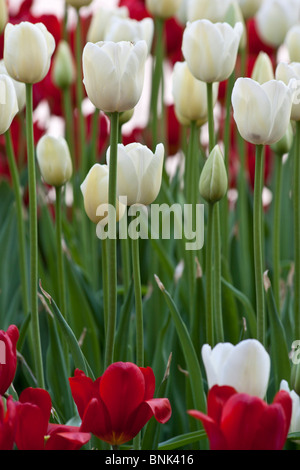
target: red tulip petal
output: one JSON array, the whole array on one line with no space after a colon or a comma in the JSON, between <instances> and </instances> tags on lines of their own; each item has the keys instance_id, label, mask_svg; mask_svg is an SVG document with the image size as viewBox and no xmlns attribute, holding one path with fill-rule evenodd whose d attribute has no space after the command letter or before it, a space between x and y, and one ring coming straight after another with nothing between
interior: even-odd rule
<instances>
[{"instance_id":1,"label":"red tulip petal","mask_svg":"<svg viewBox=\"0 0 300 470\"><path fill-rule=\"evenodd\" d=\"M152 368L148 367L146 368L140 368L145 380L145 389L144 400L148 400L153 398L155 391L155 377Z\"/></svg>"},{"instance_id":2,"label":"red tulip petal","mask_svg":"<svg viewBox=\"0 0 300 470\"><path fill-rule=\"evenodd\" d=\"M128 418L141 403L143 402L145 393L145 381L143 373L140 370L135 364L119 362L111 365L104 373L100 382L100 396L107 409L111 419L112 428L116 433L126 432L126 426L128 422Z\"/></svg>"},{"instance_id":3,"label":"red tulip petal","mask_svg":"<svg viewBox=\"0 0 300 470\"><path fill-rule=\"evenodd\" d=\"M249 450L253 449L253 444L260 422L262 416L267 406L265 402L259 398L245 394L238 393L229 398L223 409L220 428L227 441L229 450Z\"/></svg>"},{"instance_id":4,"label":"red tulip petal","mask_svg":"<svg viewBox=\"0 0 300 470\"><path fill-rule=\"evenodd\" d=\"M6 401L6 412L4 415L4 404L2 399L0 396L0 450L12 450L14 442L16 426L16 406L11 397L9 396Z\"/></svg>"},{"instance_id":5,"label":"red tulip petal","mask_svg":"<svg viewBox=\"0 0 300 470\"><path fill-rule=\"evenodd\" d=\"M225 404L231 396L237 393L233 387L227 386L222 386L214 385L210 390L208 394L207 405L207 413L216 423L220 424L223 408Z\"/></svg>"},{"instance_id":6,"label":"red tulip petal","mask_svg":"<svg viewBox=\"0 0 300 470\"><path fill-rule=\"evenodd\" d=\"M90 433L80 432L78 427L73 426L61 425L49 424L47 434L49 437L46 442L45 450L78 450L89 441L91 437Z\"/></svg>"},{"instance_id":7,"label":"red tulip petal","mask_svg":"<svg viewBox=\"0 0 300 470\"><path fill-rule=\"evenodd\" d=\"M146 402L155 418L158 422L163 424L167 422L170 418L172 413L171 406L169 400L166 398L153 398L155 399L147 400Z\"/></svg>"},{"instance_id":8,"label":"red tulip petal","mask_svg":"<svg viewBox=\"0 0 300 470\"><path fill-rule=\"evenodd\" d=\"M47 430L47 426L50 418L51 412L52 403L51 402L51 398L49 394L46 390L38 388L33 388L29 387L24 389L20 395L19 400L20 403L26 403L36 405L40 409L41 413L41 417Z\"/></svg>"},{"instance_id":9,"label":"red tulip petal","mask_svg":"<svg viewBox=\"0 0 300 470\"><path fill-rule=\"evenodd\" d=\"M90 432L102 439L108 442L112 434L112 429L110 417L106 408L104 404L100 400L93 398L88 405L83 416L81 425L80 430L84 432Z\"/></svg>"},{"instance_id":10,"label":"red tulip petal","mask_svg":"<svg viewBox=\"0 0 300 470\"><path fill-rule=\"evenodd\" d=\"M37 406L32 404L27 403L19 404L17 410L18 414L17 427L15 440L18 450L44 450L44 437L47 431L47 423L45 424L44 416L42 410Z\"/></svg>"},{"instance_id":11,"label":"red tulip petal","mask_svg":"<svg viewBox=\"0 0 300 470\"><path fill-rule=\"evenodd\" d=\"M189 410L188 413L191 416L201 421L208 437L210 445L210 450L227 450L227 445L226 440L224 436L217 423L213 419L201 412L197 410Z\"/></svg>"},{"instance_id":12,"label":"red tulip petal","mask_svg":"<svg viewBox=\"0 0 300 470\"><path fill-rule=\"evenodd\" d=\"M292 400L288 392L281 390L275 396L273 402L273 404L280 404L283 410L285 417L286 423L284 433L287 437L289 430L292 414Z\"/></svg>"},{"instance_id":13,"label":"red tulip petal","mask_svg":"<svg viewBox=\"0 0 300 470\"><path fill-rule=\"evenodd\" d=\"M101 378L99 378L94 382L81 371L76 369L73 377L69 377L69 383L71 388L71 392L81 418L83 417L85 410L89 403L92 398L99 398L99 382Z\"/></svg>"}]
</instances>

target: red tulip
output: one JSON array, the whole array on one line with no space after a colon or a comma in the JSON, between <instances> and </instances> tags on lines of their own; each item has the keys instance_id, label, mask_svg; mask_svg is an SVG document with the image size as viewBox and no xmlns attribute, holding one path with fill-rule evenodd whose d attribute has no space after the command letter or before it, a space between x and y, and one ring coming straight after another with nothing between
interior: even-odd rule
<instances>
[{"instance_id":1,"label":"red tulip","mask_svg":"<svg viewBox=\"0 0 300 470\"><path fill-rule=\"evenodd\" d=\"M17 403L17 425L15 442L18 450L77 450L87 443L91 437L89 433L81 432L78 427L49 423L52 405L49 393L45 390L37 388L27 388L21 394Z\"/></svg>"},{"instance_id":2,"label":"red tulip","mask_svg":"<svg viewBox=\"0 0 300 470\"><path fill-rule=\"evenodd\" d=\"M196 410L188 410L189 414L202 422L209 440L211 450L281 450L285 444L290 424L292 409L292 402L288 393L281 391L277 393L274 399L273 404L269 405L260 398L243 393L238 393L234 388L227 386L216 386L210 389L208 396L207 409L207 415Z\"/></svg>"},{"instance_id":3,"label":"red tulip","mask_svg":"<svg viewBox=\"0 0 300 470\"><path fill-rule=\"evenodd\" d=\"M4 395L7 390L11 384L14 378L16 370L17 362L17 357L16 346L19 336L19 332L18 328L14 325L10 325L6 332L0 329L0 395Z\"/></svg>"},{"instance_id":4,"label":"red tulip","mask_svg":"<svg viewBox=\"0 0 300 470\"><path fill-rule=\"evenodd\" d=\"M93 381L80 370L75 370L75 376L69 379L73 397L78 409L79 414L82 420L81 430L91 432L102 440L113 445L119 445L132 440L153 415L159 423L166 423L171 415L171 407L168 399L164 398L153 399L155 388L155 379L152 369L139 367L132 363L116 362L108 367L102 376Z\"/></svg>"},{"instance_id":5,"label":"red tulip","mask_svg":"<svg viewBox=\"0 0 300 470\"><path fill-rule=\"evenodd\" d=\"M0 396L0 450L12 450L13 448L15 435L16 425L16 408L11 396L6 399L6 406L4 406L4 401Z\"/></svg>"}]
</instances>

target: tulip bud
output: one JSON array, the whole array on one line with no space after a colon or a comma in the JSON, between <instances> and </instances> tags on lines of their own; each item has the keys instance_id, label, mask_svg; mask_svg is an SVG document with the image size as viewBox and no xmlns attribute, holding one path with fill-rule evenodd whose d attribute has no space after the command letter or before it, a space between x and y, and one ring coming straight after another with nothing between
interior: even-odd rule
<instances>
[{"instance_id":1,"label":"tulip bud","mask_svg":"<svg viewBox=\"0 0 300 470\"><path fill-rule=\"evenodd\" d=\"M148 53L147 45L145 41L139 41L135 44L126 41L116 42L106 41L108 42L87 43L83 51L83 67L84 83L88 97L96 108L108 113L115 112L123 112L134 108L139 100L143 89L145 64Z\"/></svg>"},{"instance_id":2,"label":"tulip bud","mask_svg":"<svg viewBox=\"0 0 300 470\"><path fill-rule=\"evenodd\" d=\"M236 23L233 29L228 23L213 23L205 19L188 23L184 31L182 45L182 49L183 55L192 73L197 79L207 83L218 82L226 80L232 73L234 69L241 36L243 31L243 27L242 23Z\"/></svg>"},{"instance_id":3,"label":"tulip bud","mask_svg":"<svg viewBox=\"0 0 300 470\"><path fill-rule=\"evenodd\" d=\"M256 24L259 36L265 43L277 48L283 44L286 35L290 28L298 22L299 14L299 4L298 0L265 0L256 15Z\"/></svg>"},{"instance_id":4,"label":"tulip bud","mask_svg":"<svg viewBox=\"0 0 300 470\"><path fill-rule=\"evenodd\" d=\"M125 111L121 113L120 112L119 119L119 124L122 125L130 121L130 120L133 116L134 112L134 109L130 109L132 110Z\"/></svg>"},{"instance_id":5,"label":"tulip bud","mask_svg":"<svg viewBox=\"0 0 300 470\"><path fill-rule=\"evenodd\" d=\"M82 7L87 6L93 1L91 0L66 0L66 3L71 6L72 6L77 9L81 8Z\"/></svg>"},{"instance_id":6,"label":"tulip bud","mask_svg":"<svg viewBox=\"0 0 300 470\"><path fill-rule=\"evenodd\" d=\"M285 39L285 44L288 50L290 62L300 62L300 25L298 24L289 29Z\"/></svg>"},{"instance_id":7,"label":"tulip bud","mask_svg":"<svg viewBox=\"0 0 300 470\"><path fill-rule=\"evenodd\" d=\"M218 202L220 200L225 196L227 189L228 184L228 180L223 156L219 146L217 144L211 152L206 161L202 170L199 183L199 188L200 194L207 202L212 203Z\"/></svg>"},{"instance_id":8,"label":"tulip bud","mask_svg":"<svg viewBox=\"0 0 300 470\"><path fill-rule=\"evenodd\" d=\"M107 165L102 165L97 163L92 166L83 182L80 186L84 201L84 207L87 215L92 222L97 224L102 221L107 222L108 204L109 196L108 192L109 178L109 170ZM125 205L116 200L116 220L119 221L124 215L126 207ZM97 214L97 209L102 206L101 215Z\"/></svg>"},{"instance_id":9,"label":"tulip bud","mask_svg":"<svg viewBox=\"0 0 300 470\"><path fill-rule=\"evenodd\" d=\"M55 41L53 37L48 31L44 24L40 23L34 24L27 22L22 22L16 25L8 23L5 29L4 40L4 59L6 68L10 76L16 80L22 82L32 84L39 82L45 77L49 70L51 58L55 48Z\"/></svg>"},{"instance_id":10,"label":"tulip bud","mask_svg":"<svg viewBox=\"0 0 300 470\"><path fill-rule=\"evenodd\" d=\"M224 385L233 387L238 393L246 393L253 396L264 398L267 390L270 373L270 356L260 342L254 339L246 339L235 345L228 343L219 343L212 349L207 343L203 346L201 351L209 388L211 388L215 385L223 386Z\"/></svg>"},{"instance_id":11,"label":"tulip bud","mask_svg":"<svg viewBox=\"0 0 300 470\"><path fill-rule=\"evenodd\" d=\"M236 80L232 93L233 116L238 128L240 135L247 141L256 145L270 145L280 140L284 135L290 122L293 96L292 82L288 87L282 81L274 80L269 81L261 85L250 78L240 78Z\"/></svg>"},{"instance_id":12,"label":"tulip bud","mask_svg":"<svg viewBox=\"0 0 300 470\"><path fill-rule=\"evenodd\" d=\"M300 78L300 63L296 62L288 64L282 62L277 65L275 73L276 80L280 80L287 85L290 83L296 93L293 98L293 103L291 113L291 119L296 121L300 121L300 108L299 91L298 86Z\"/></svg>"},{"instance_id":13,"label":"tulip bud","mask_svg":"<svg viewBox=\"0 0 300 470\"><path fill-rule=\"evenodd\" d=\"M176 14L179 9L182 0L146 0L146 7L150 13L154 16L159 18L166 19L170 18L176 15Z\"/></svg>"},{"instance_id":14,"label":"tulip bud","mask_svg":"<svg viewBox=\"0 0 300 470\"><path fill-rule=\"evenodd\" d=\"M14 378L16 370L17 362L17 354L16 347L19 336L18 328L14 325L10 325L6 332L0 329L0 396L4 394L7 390L11 384Z\"/></svg>"},{"instance_id":15,"label":"tulip bud","mask_svg":"<svg viewBox=\"0 0 300 470\"><path fill-rule=\"evenodd\" d=\"M225 21L225 16L226 12L234 0L189 0L187 7L187 18L190 23L197 20L204 19L208 20L214 23L221 22Z\"/></svg>"},{"instance_id":16,"label":"tulip bud","mask_svg":"<svg viewBox=\"0 0 300 470\"><path fill-rule=\"evenodd\" d=\"M5 133L9 129L13 119L18 112L18 105L16 92L13 83L12 79L6 74L0 74L0 135Z\"/></svg>"},{"instance_id":17,"label":"tulip bud","mask_svg":"<svg viewBox=\"0 0 300 470\"><path fill-rule=\"evenodd\" d=\"M8 10L6 0L0 0L0 34L2 33L7 23L8 19Z\"/></svg>"},{"instance_id":18,"label":"tulip bud","mask_svg":"<svg viewBox=\"0 0 300 470\"><path fill-rule=\"evenodd\" d=\"M71 50L69 45L67 41L62 40L58 45L53 61L53 70L52 74L53 78L53 82L61 89L65 89L69 87L74 83L76 71L74 62Z\"/></svg>"},{"instance_id":19,"label":"tulip bud","mask_svg":"<svg viewBox=\"0 0 300 470\"><path fill-rule=\"evenodd\" d=\"M126 146L119 144L118 149L117 180L117 191L118 197L122 196L127 198L127 206L137 204L150 205L156 198L160 190L162 177L162 172L164 157L164 148L163 144L158 144L154 153L147 147L139 143L133 143ZM110 147L107 152L107 162L109 162L110 154Z\"/></svg>"},{"instance_id":20,"label":"tulip bud","mask_svg":"<svg viewBox=\"0 0 300 470\"><path fill-rule=\"evenodd\" d=\"M140 40L145 40L147 44L149 54L151 50L154 32L154 22L152 18L145 18L139 21L129 18L122 18L115 16L111 20L106 30L105 35L105 41L112 41L116 42L123 41L128 41L134 43L138 42Z\"/></svg>"},{"instance_id":21,"label":"tulip bud","mask_svg":"<svg viewBox=\"0 0 300 470\"><path fill-rule=\"evenodd\" d=\"M262 84L275 78L273 68L273 66L270 58L269 55L262 51L261 51L258 56L255 62L251 78L256 81L260 84Z\"/></svg>"},{"instance_id":22,"label":"tulip bud","mask_svg":"<svg viewBox=\"0 0 300 470\"><path fill-rule=\"evenodd\" d=\"M224 21L231 25L233 28L235 24L240 22L243 26L243 31L241 37L239 46L239 50L243 50L246 48L247 42L247 35L245 23L244 18L239 5L239 4L235 2L231 4L226 12L225 16Z\"/></svg>"},{"instance_id":23,"label":"tulip bud","mask_svg":"<svg viewBox=\"0 0 300 470\"><path fill-rule=\"evenodd\" d=\"M69 148L65 139L61 137L57 138L49 135L44 135L39 141L36 149L38 162L42 177L47 184L57 187L64 185L72 176L72 162L69 150Z\"/></svg>"},{"instance_id":24,"label":"tulip bud","mask_svg":"<svg viewBox=\"0 0 300 470\"><path fill-rule=\"evenodd\" d=\"M190 126L192 121L196 121L197 125L200 126L204 124L207 120L208 113L207 106L207 84L195 78L190 71L186 62L177 62L174 67L172 81L172 92L174 100L175 112L180 122ZM216 103L218 95L219 83L213 83L213 105Z\"/></svg>"},{"instance_id":25,"label":"tulip bud","mask_svg":"<svg viewBox=\"0 0 300 470\"><path fill-rule=\"evenodd\" d=\"M128 18L129 14L127 7L120 7L118 8L110 9L100 8L93 14L87 35L87 42L98 43L96 42L104 41L105 37L106 31L112 19L116 17L123 18Z\"/></svg>"},{"instance_id":26,"label":"tulip bud","mask_svg":"<svg viewBox=\"0 0 300 470\"><path fill-rule=\"evenodd\" d=\"M242 13L245 19L246 20L253 17L257 12L261 6L264 0L238 0Z\"/></svg>"},{"instance_id":27,"label":"tulip bud","mask_svg":"<svg viewBox=\"0 0 300 470\"><path fill-rule=\"evenodd\" d=\"M271 145L272 150L278 155L279 155L283 156L289 152L292 146L293 142L293 130L292 125L293 124L289 123L287 130L284 136L277 142Z\"/></svg>"}]
</instances>

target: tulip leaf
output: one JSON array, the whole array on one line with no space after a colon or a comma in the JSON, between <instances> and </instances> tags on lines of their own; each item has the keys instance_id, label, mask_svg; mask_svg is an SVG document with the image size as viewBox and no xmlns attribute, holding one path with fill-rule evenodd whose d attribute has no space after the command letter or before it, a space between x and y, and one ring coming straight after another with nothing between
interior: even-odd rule
<instances>
[{"instance_id":1,"label":"tulip leaf","mask_svg":"<svg viewBox=\"0 0 300 470\"><path fill-rule=\"evenodd\" d=\"M196 431L180 435L172 438L159 444L158 446L158 450L161 451L172 450L180 448L207 438L207 433L203 430L199 430L201 431Z\"/></svg>"}]
</instances>

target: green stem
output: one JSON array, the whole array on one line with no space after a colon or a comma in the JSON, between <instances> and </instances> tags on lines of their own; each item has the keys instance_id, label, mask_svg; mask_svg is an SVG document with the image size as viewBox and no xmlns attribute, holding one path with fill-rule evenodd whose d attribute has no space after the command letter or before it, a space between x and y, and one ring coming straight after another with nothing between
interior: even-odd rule
<instances>
[{"instance_id":1,"label":"green stem","mask_svg":"<svg viewBox=\"0 0 300 470\"><path fill-rule=\"evenodd\" d=\"M154 150L158 140L158 102L160 89L163 77L163 66L164 50L163 45L164 37L163 39L164 27L164 20L157 18L155 20L156 42L155 55L154 60L155 60L153 77L152 78L152 89L150 105L151 128L152 134L152 146Z\"/></svg>"},{"instance_id":2,"label":"green stem","mask_svg":"<svg viewBox=\"0 0 300 470\"><path fill-rule=\"evenodd\" d=\"M110 153L109 168L109 193L108 226L109 234L107 242L108 242L108 281L109 285L108 308L108 316L107 335L105 359L106 367L113 362L115 333L117 310L117 256L116 231L116 210L117 188L117 153L118 141L119 119L119 112L111 113Z\"/></svg>"},{"instance_id":3,"label":"green stem","mask_svg":"<svg viewBox=\"0 0 300 470\"><path fill-rule=\"evenodd\" d=\"M278 313L280 310L280 237L281 217L282 177L282 155L277 154L274 155L275 159L275 176L274 199L274 208L273 231L273 285L274 297Z\"/></svg>"},{"instance_id":4,"label":"green stem","mask_svg":"<svg viewBox=\"0 0 300 470\"><path fill-rule=\"evenodd\" d=\"M255 172L254 193L253 226L254 248L254 265L255 275L256 297L257 325L257 338L263 345L265 342L265 303L264 294L263 271L263 254L262 239L263 241L262 232L262 189L263 185L264 151L263 145L256 145Z\"/></svg>"},{"instance_id":5,"label":"green stem","mask_svg":"<svg viewBox=\"0 0 300 470\"><path fill-rule=\"evenodd\" d=\"M101 240L102 246L101 254L102 266L102 282L103 298L103 302L104 320L105 332L107 332L108 316L108 298L109 294L108 283L107 274L108 270L107 263L108 263L107 258L107 241L108 240L105 239Z\"/></svg>"},{"instance_id":6,"label":"green stem","mask_svg":"<svg viewBox=\"0 0 300 470\"><path fill-rule=\"evenodd\" d=\"M295 261L294 284L294 317L295 325L294 338L300 338L300 124L298 120L296 123L296 145L294 155L294 248L295 252L294 255Z\"/></svg>"},{"instance_id":7,"label":"green stem","mask_svg":"<svg viewBox=\"0 0 300 470\"><path fill-rule=\"evenodd\" d=\"M62 245L62 187L56 187L56 203L55 201L56 211L55 215L56 217L56 236L57 258L57 262L59 294L59 302L60 310L64 318L66 318L67 311L66 308L66 299L65 280L64 263Z\"/></svg>"},{"instance_id":8,"label":"green stem","mask_svg":"<svg viewBox=\"0 0 300 470\"><path fill-rule=\"evenodd\" d=\"M215 300L214 313L216 321L216 342L218 343L224 341L223 322L222 313L222 297L221 274L221 247L220 224L220 210L219 203L215 204L213 221L214 225L213 233L214 239L214 289L215 293L214 294Z\"/></svg>"},{"instance_id":9,"label":"green stem","mask_svg":"<svg viewBox=\"0 0 300 470\"><path fill-rule=\"evenodd\" d=\"M27 147L28 169L29 201L30 236L30 288L31 310L32 317L31 320L33 346L36 370L37 383L39 387L44 388L44 377L40 333L38 306L38 242L37 219L36 177L35 156L33 129L33 95L32 97L33 88L32 84L26 84L26 127Z\"/></svg>"},{"instance_id":10,"label":"green stem","mask_svg":"<svg viewBox=\"0 0 300 470\"><path fill-rule=\"evenodd\" d=\"M213 227L214 211L215 205L209 202L208 207L207 236L206 245L206 342L213 347L214 343L214 332L213 309L213 245Z\"/></svg>"},{"instance_id":11,"label":"green stem","mask_svg":"<svg viewBox=\"0 0 300 470\"><path fill-rule=\"evenodd\" d=\"M141 287L140 267L139 246L139 238L135 239L132 239L132 259L133 275L135 295L136 319L136 362L139 367L144 367L144 342L143 319L142 292Z\"/></svg>"},{"instance_id":12,"label":"green stem","mask_svg":"<svg viewBox=\"0 0 300 470\"><path fill-rule=\"evenodd\" d=\"M214 121L213 106L213 83L207 83L207 98L208 114L208 118L209 138L209 152L211 152L215 145Z\"/></svg>"},{"instance_id":13,"label":"green stem","mask_svg":"<svg viewBox=\"0 0 300 470\"><path fill-rule=\"evenodd\" d=\"M85 161L85 124L84 117L82 111L83 94L82 75L82 42L81 31L80 16L79 9L77 9L77 17L78 21L76 29L76 42L75 46L76 50L76 93L77 107L79 127L79 145L80 143L79 151L81 175L83 177L85 173L84 171L86 162Z\"/></svg>"},{"instance_id":14,"label":"green stem","mask_svg":"<svg viewBox=\"0 0 300 470\"><path fill-rule=\"evenodd\" d=\"M6 147L10 170L15 196L16 208L17 214L19 250L20 274L21 278L23 306L24 314L29 314L28 284L27 283L27 270L26 247L25 231L23 215L23 206L22 201L21 188L18 171L15 159L14 151L12 141L10 129L5 132Z\"/></svg>"}]
</instances>

